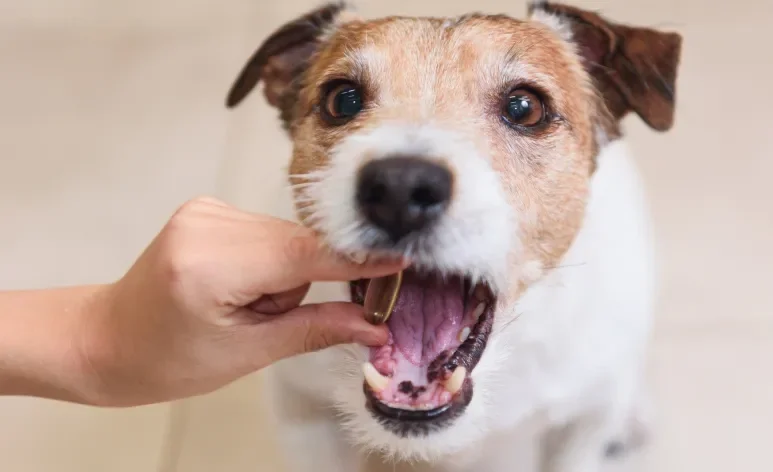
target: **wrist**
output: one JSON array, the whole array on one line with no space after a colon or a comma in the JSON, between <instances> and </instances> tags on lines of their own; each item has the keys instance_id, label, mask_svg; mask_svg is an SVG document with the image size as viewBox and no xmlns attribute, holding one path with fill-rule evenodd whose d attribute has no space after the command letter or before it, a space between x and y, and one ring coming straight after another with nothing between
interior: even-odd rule
<instances>
[{"instance_id":1,"label":"wrist","mask_svg":"<svg viewBox=\"0 0 773 472\"><path fill-rule=\"evenodd\" d=\"M93 358L88 351L93 344L89 337L94 335L93 324L99 325L107 303L109 287L105 285L4 293L0 294L0 395L33 396L57 400L88 404L99 404L101 380L89 360Z\"/></svg>"},{"instance_id":2,"label":"wrist","mask_svg":"<svg viewBox=\"0 0 773 472\"><path fill-rule=\"evenodd\" d=\"M80 314L78 323L80 327L77 331L77 347L71 360L73 377L80 380L75 390L82 402L93 406L112 407L129 407L155 402L156 398L152 393L153 387L159 385L161 376L156 367L163 362L154 347L164 344L154 337L159 330L159 323L147 323L144 316L143 302L132 288L131 283L124 279L114 284L99 287L88 300Z\"/></svg>"},{"instance_id":3,"label":"wrist","mask_svg":"<svg viewBox=\"0 0 773 472\"><path fill-rule=\"evenodd\" d=\"M77 402L94 406L112 406L108 392L111 383L109 379L118 352L112 321L114 285L102 285L93 287L71 319L74 325L72 329L72 348L69 352L68 365L67 388L77 397Z\"/></svg>"}]
</instances>

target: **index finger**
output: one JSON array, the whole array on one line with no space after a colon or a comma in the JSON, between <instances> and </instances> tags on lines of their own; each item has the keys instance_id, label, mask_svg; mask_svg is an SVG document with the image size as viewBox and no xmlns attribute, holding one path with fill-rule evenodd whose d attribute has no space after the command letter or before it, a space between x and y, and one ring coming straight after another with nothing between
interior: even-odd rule
<instances>
[{"instance_id":1,"label":"index finger","mask_svg":"<svg viewBox=\"0 0 773 472\"><path fill-rule=\"evenodd\" d=\"M319 237L309 230L301 232L287 239L286 244L287 261L290 268L297 272L300 278L297 282L306 283L328 281L347 281L391 275L404 269L408 266L408 262L405 258L385 259L372 259L359 263L352 260L346 256L335 252L323 243Z\"/></svg>"}]
</instances>

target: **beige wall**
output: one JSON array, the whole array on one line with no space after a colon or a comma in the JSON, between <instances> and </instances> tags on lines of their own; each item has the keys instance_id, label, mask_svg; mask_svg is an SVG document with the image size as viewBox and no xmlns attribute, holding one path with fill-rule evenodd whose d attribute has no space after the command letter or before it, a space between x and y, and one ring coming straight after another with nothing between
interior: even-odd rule
<instances>
[{"instance_id":1,"label":"beige wall","mask_svg":"<svg viewBox=\"0 0 773 472\"><path fill-rule=\"evenodd\" d=\"M318 1L196 0L158 2L147 0L0 0L0 289L109 280L119 276L178 204L199 193L215 193L244 208L281 213L270 198L284 187L281 176L289 149L271 112L256 94L243 109L229 114L222 108L224 93L245 57L269 30ZM773 40L773 1L738 0L734 3L693 0L578 0L574 3L599 9L620 20L678 29L685 34L684 62L680 80L677 126L669 135L653 135L634 119L628 126L652 195L663 261L663 288L651 369L659 408L659 430L654 445L631 467L661 472L773 471L768 449L773 430L773 292L768 287L772 276L773 194L769 180L773 167L773 135L768 131L773 69L766 46ZM235 471L270 470L271 433L260 420L258 378L249 378L219 393L179 404L124 411L103 411L32 400L0 399L0 472ZM452 14L473 9L522 15L525 2L508 0L362 0L357 2L366 14Z\"/></svg>"}]
</instances>

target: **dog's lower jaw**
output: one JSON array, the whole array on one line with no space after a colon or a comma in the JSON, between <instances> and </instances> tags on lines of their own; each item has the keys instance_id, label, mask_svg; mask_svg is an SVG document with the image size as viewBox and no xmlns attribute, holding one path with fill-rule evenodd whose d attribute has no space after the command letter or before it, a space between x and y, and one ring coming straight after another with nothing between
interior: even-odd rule
<instances>
[{"instance_id":1,"label":"dog's lower jaw","mask_svg":"<svg viewBox=\"0 0 773 472\"><path fill-rule=\"evenodd\" d=\"M380 420L367 406L365 397L357 386L362 384L361 378L346 378L333 392L333 405L338 414L341 433L349 443L358 449L370 453L375 453L392 461L419 461L431 463L437 463L449 455L465 451L470 445L485 438L486 428L486 412L483 399L487 396L484 386L489 382L479 382L485 375L485 368L479 366L470 373L472 382L484 385L476 388L474 395L462 414L442 426L430 430L424 435L403 435L383 426ZM482 363L486 356L484 351Z\"/></svg>"},{"instance_id":2,"label":"dog's lower jaw","mask_svg":"<svg viewBox=\"0 0 773 472\"><path fill-rule=\"evenodd\" d=\"M497 311L493 335L473 376L476 393L465 414L453 425L426 438L404 440L382 429L365 408L360 367L367 354L359 347L336 348L290 360L276 368L277 379L272 384L277 400L273 409L281 417L280 434L286 442L289 455L302 462L293 471L358 471L364 456L357 451L377 451L373 458L427 460L428 470L470 471L480 468L492 472L505 472L504 464L520 463L519 444L538 442L549 459L543 462L540 472L597 472L608 440L617 437L637 406L644 350L648 338L653 291L653 275L648 216L638 175L622 141L607 145L599 157L599 167L593 180L585 225L562 263L529 288L515 305ZM295 410L307 407L311 398L321 406L312 413L301 415ZM349 299L346 286L332 286L337 292L332 298ZM512 438L508 446L493 447L502 437ZM307 453L310 443L318 453Z\"/></svg>"}]
</instances>

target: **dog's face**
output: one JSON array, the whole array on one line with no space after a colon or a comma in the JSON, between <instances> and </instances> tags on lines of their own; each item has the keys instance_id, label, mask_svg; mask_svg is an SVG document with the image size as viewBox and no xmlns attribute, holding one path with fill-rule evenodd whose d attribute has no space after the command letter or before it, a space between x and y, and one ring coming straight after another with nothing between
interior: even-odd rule
<instances>
[{"instance_id":1,"label":"dog's face","mask_svg":"<svg viewBox=\"0 0 773 472\"><path fill-rule=\"evenodd\" d=\"M610 23L597 15L561 5L533 4L529 21L500 16L474 15L443 19L396 17L370 21L349 14L342 5L328 5L277 30L257 51L232 90L228 105L237 105L261 79L269 103L278 108L295 145L289 174L300 219L320 232L331 247L346 254L406 254L414 264L407 272L389 326L392 336L388 346L370 351L368 363L356 382L342 380L341 409L371 446L420 451L421 440L453 446L453 430L474 424L480 429L485 410L482 399L490 377L474 371L481 358L498 359L496 336L514 315L511 308L525 289L558 264L580 230L597 155L609 141L619 138L618 121L632 110L656 130L670 129L673 117L674 84L681 43L680 36ZM368 280L351 284L352 300L362 303Z\"/></svg>"}]
</instances>

